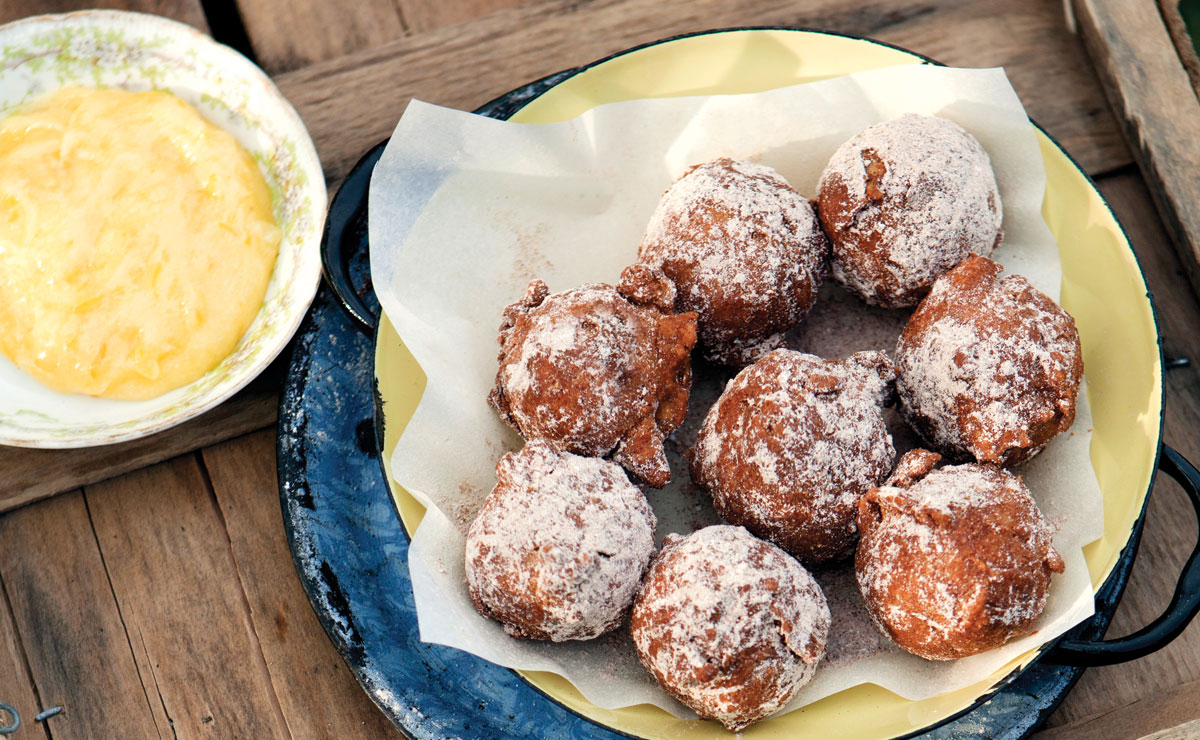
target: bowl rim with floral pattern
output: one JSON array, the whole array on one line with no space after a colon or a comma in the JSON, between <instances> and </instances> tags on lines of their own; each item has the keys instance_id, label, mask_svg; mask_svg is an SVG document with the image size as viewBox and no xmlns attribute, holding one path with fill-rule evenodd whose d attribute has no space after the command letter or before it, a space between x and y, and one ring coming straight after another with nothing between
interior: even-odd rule
<instances>
[{"instance_id":1,"label":"bowl rim with floral pattern","mask_svg":"<svg viewBox=\"0 0 1200 740\"><path fill-rule=\"evenodd\" d=\"M316 150L300 116L265 73L246 57L186 24L158 16L126 11L90 10L63 14L34 16L0 26L0 119L61 86L73 86L168 91L195 107L206 118L232 134L256 162L270 189L274 216L282 231L281 245L261 309L231 354L200 379L147 401L122 401L58 392L44 387L0 354L0 445L48 448L86 447L132 440L172 427L222 403L256 377L286 346L314 298L321 276L319 248L327 201L324 177Z\"/></svg>"}]
</instances>

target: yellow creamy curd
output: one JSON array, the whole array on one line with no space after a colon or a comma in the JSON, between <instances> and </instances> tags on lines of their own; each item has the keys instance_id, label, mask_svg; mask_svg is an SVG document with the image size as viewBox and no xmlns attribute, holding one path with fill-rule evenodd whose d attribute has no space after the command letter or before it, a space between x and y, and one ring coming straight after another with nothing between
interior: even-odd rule
<instances>
[{"instance_id":1,"label":"yellow creamy curd","mask_svg":"<svg viewBox=\"0 0 1200 740\"><path fill-rule=\"evenodd\" d=\"M119 399L148 399L198 379L231 353L261 307L281 241L267 185L251 157L230 134L205 120L194 108L168 93L66 88L0 121L0 349L18 366L53 390Z\"/></svg>"}]
</instances>

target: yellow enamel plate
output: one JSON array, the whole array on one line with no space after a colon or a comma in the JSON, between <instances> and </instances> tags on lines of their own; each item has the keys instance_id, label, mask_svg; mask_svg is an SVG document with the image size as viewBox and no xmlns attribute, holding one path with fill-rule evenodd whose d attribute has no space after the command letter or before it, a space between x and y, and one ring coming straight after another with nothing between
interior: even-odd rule
<instances>
[{"instance_id":1,"label":"yellow enamel plate","mask_svg":"<svg viewBox=\"0 0 1200 740\"><path fill-rule=\"evenodd\" d=\"M1091 458L1104 498L1105 531L1103 538L1084 549L1094 586L1097 590L1112 570L1141 513L1155 465L1161 428L1161 365L1155 321L1145 282L1124 232L1095 186L1060 147L1039 130L1038 135L1048 177L1043 215L1057 241L1063 266L1062 304L1075 317L1081 335L1094 425ZM545 92L513 117L514 122L547 123L572 118L598 105L637 98L754 92L887 66L926 63L922 57L872 41L813 31L789 30L730 30L670 40L628 52L596 64ZM747 739L839 738L861 740L898 737L921 730L967 709L1015 670L1031 663L1038 651L1030 651L976 685L921 701L909 701L873 685L859 685L789 714L761 722L741 734ZM572 710L603 725L637 737L688 740L732 736L714 722L680 720L655 707L643 705L614 711L595 707L559 675L527 671L523 675L540 690ZM385 467L424 390L425 376L385 317L379 329L375 370L386 416L383 458ZM394 481L387 470L395 502L410 535L420 522L424 509Z\"/></svg>"}]
</instances>

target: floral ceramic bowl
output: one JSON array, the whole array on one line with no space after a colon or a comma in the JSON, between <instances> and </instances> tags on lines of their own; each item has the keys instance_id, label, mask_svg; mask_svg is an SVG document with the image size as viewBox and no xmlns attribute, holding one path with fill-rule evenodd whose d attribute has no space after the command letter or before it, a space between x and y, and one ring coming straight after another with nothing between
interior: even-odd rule
<instances>
[{"instance_id":1,"label":"floral ceramic bowl","mask_svg":"<svg viewBox=\"0 0 1200 740\"><path fill-rule=\"evenodd\" d=\"M60 448L107 444L139 437L173 426L222 402L244 386L272 361L293 335L314 295L320 279L319 244L327 199L323 175L312 141L296 112L261 69L236 52L184 24L149 15L112 11L90 11L30 18L0 27L0 118L51 90L68 85L169 91L197 108L205 117L230 132L255 159L271 191L275 217L284 235L262 308L232 354L208 374L190 384L148 401L118 401L55 392L36 382L0 354L0 444Z\"/></svg>"}]
</instances>

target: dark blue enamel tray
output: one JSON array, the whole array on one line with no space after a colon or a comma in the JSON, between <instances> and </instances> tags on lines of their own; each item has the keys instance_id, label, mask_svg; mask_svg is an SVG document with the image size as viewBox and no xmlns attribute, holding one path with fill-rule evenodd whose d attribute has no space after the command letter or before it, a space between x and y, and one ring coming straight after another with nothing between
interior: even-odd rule
<instances>
[{"instance_id":1,"label":"dark blue enamel tray","mask_svg":"<svg viewBox=\"0 0 1200 740\"><path fill-rule=\"evenodd\" d=\"M286 531L301 581L326 632L368 694L403 734L417 738L616 738L625 736L578 716L537 691L514 672L450 648L420 642L407 567L407 540L381 469L373 371L374 339L363 327L371 324L376 305L369 287L366 235L366 189L383 144L364 155L331 205L325 245L327 275L337 292L324 286L295 339L279 415L278 458L281 504ZM1200 606L1200 556L1192 553L1168 611L1147 628L1120 640L1100 641L1112 618L1136 555L1143 522L1140 517L1115 569L1096 596L1096 616L1073 630L1029 669L998 684L965 713L924 733L923 738L1025 738L1047 718L1082 674L1082 666L1119 662L1144 655L1166 644L1181 631ZM503 120L552 85L582 70L569 70L522 87L476 111ZM1165 446L1158 465L1184 486L1200 514L1200 473Z\"/></svg>"}]
</instances>

